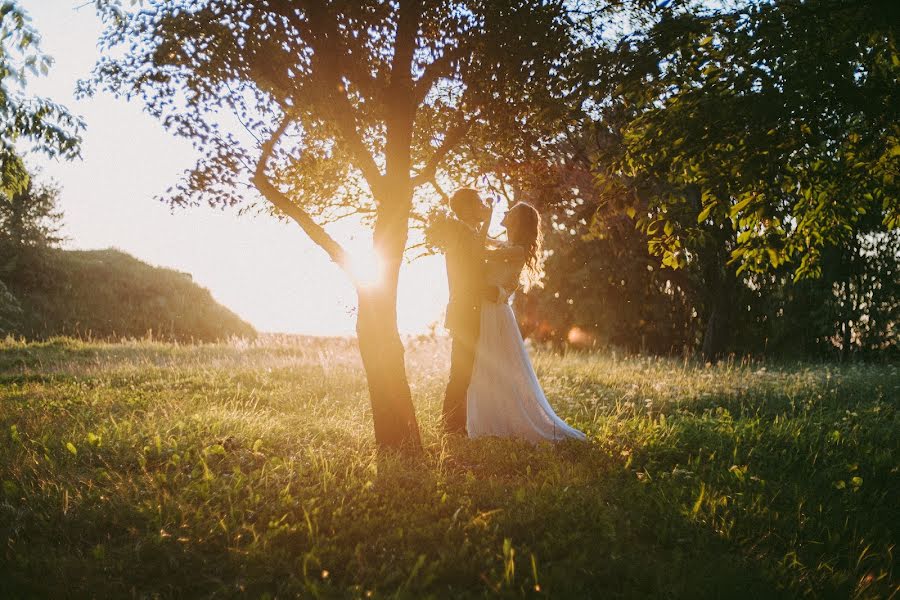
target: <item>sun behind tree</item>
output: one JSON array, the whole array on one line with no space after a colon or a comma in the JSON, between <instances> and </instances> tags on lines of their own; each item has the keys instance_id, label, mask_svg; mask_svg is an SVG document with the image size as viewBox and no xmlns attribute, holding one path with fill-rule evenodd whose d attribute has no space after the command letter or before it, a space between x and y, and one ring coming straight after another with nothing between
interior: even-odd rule
<instances>
[{"instance_id":1,"label":"sun behind tree","mask_svg":"<svg viewBox=\"0 0 900 600\"><path fill-rule=\"evenodd\" d=\"M255 206L264 198L272 212L291 219L354 279L355 271L346 251L321 225L349 214L367 216L373 225L374 252L379 258L379 286L355 280L359 301L357 331L371 396L376 440L380 446L419 445L419 434L404 366L404 350L397 328L397 281L407 242L416 189L430 184L436 188L440 173L451 164L456 172L479 168L477 151L463 141L488 140L495 148L529 148L549 114L541 108L562 99L568 90L563 73L584 40L574 23L589 17L560 2L357 1L299 2L270 0L171 2L130 10L103 0L96 3L108 26L100 42L107 55L99 61L86 93L102 88L124 97L141 96L149 111L174 133L191 139L202 157L166 198L173 205ZM225 114L241 124L229 130Z\"/></svg>"}]
</instances>

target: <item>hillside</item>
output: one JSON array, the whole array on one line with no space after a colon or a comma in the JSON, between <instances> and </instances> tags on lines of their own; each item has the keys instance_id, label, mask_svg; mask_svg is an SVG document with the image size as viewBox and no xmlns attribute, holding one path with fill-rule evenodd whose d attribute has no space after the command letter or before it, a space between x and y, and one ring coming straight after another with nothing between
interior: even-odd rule
<instances>
[{"instance_id":1,"label":"hillside","mask_svg":"<svg viewBox=\"0 0 900 600\"><path fill-rule=\"evenodd\" d=\"M255 337L255 329L232 312L215 301L209 291L193 282L190 275L169 269L154 267L118 250L108 249L93 251L48 250L41 254L39 268L19 267L16 273L4 278L5 289L0 289L0 332L39 339L59 335L109 339L146 336L173 341L216 341L234 336Z\"/></svg>"}]
</instances>

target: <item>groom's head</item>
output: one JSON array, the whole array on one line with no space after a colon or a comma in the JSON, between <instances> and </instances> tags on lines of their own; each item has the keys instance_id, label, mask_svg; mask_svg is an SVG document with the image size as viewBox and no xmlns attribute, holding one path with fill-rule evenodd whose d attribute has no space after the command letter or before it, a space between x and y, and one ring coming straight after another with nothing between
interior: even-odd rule
<instances>
[{"instance_id":1,"label":"groom's head","mask_svg":"<svg viewBox=\"0 0 900 600\"><path fill-rule=\"evenodd\" d=\"M475 226L481 225L490 215L490 207L481 199L476 190L469 188L460 188L454 192L449 202L452 212L462 221L470 225Z\"/></svg>"}]
</instances>

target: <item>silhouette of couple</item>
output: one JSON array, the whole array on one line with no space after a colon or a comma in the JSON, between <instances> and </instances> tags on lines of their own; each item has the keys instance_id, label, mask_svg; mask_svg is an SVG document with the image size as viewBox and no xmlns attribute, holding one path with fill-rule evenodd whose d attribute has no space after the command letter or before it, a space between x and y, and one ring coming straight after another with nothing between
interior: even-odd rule
<instances>
[{"instance_id":1,"label":"silhouette of couple","mask_svg":"<svg viewBox=\"0 0 900 600\"><path fill-rule=\"evenodd\" d=\"M537 210L529 204L520 202L509 208L501 223L506 230L506 241L487 239L492 210L474 189L464 188L456 191L450 199L451 215L436 215L429 224L427 234L430 242L445 254L450 295L445 324L452 340L450 374L442 410L442 423L446 432L474 437L489 436L518 437L534 442L569 438L586 439L583 433L569 426L553 412L538 382L511 306L512 295L520 286L526 291L540 281L542 258L541 218Z\"/></svg>"}]
</instances>

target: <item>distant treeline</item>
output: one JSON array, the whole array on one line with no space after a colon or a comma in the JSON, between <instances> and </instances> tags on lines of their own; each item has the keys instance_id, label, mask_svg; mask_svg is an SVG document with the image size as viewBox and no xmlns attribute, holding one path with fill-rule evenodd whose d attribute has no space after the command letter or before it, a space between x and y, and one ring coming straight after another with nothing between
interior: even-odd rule
<instances>
[{"instance_id":1,"label":"distant treeline","mask_svg":"<svg viewBox=\"0 0 900 600\"><path fill-rule=\"evenodd\" d=\"M565 231L551 231L546 240L552 253L547 260L545 286L519 298L517 308L524 331L536 340L560 346L609 347L635 353L722 356L732 354L820 360L855 358L894 360L900 357L900 231L863 236L846 247L834 247L823 252L821 276L794 281L787 268L764 274L744 273L737 277L726 277L726 258L714 252L684 269L665 268L648 252L646 239L626 220L601 239L581 239Z\"/></svg>"}]
</instances>

